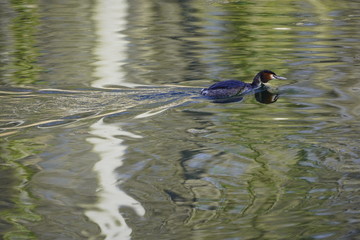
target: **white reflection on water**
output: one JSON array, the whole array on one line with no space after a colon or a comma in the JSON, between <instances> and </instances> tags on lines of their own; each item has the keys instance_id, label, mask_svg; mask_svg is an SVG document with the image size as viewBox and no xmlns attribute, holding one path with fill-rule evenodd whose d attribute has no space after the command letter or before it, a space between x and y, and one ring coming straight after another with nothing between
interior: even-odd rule
<instances>
[{"instance_id":1,"label":"white reflection on water","mask_svg":"<svg viewBox=\"0 0 360 240\"><path fill-rule=\"evenodd\" d=\"M95 145L94 146L93 151L97 153L100 157L100 161L95 164L94 169L98 176L99 187L97 195L98 201L92 208L91 210L87 210L85 213L89 218L100 226L102 232L106 237L106 239L130 239L130 235L132 230L126 223L124 218L119 211L119 208L123 206L131 208L140 216L144 215L145 211L139 202L128 195L117 186L122 183L120 178L119 180L114 171L123 164L123 156L127 147L123 144L123 140L118 137L121 136L125 136L133 138L140 138L142 137L122 130L119 124L105 124L101 118L99 121L92 125L90 133L97 137L89 138L86 140Z\"/></svg>"},{"instance_id":2,"label":"white reflection on water","mask_svg":"<svg viewBox=\"0 0 360 240\"><path fill-rule=\"evenodd\" d=\"M140 203L125 193L119 187L122 181L115 173L116 169L123 165L123 156L127 147L123 143L119 136L125 136L133 138L140 138L142 137L122 130L120 124L105 124L101 118L99 121L92 125L90 133L96 137L86 139L94 145L93 151L99 155L100 159L94 166L94 170L97 174L98 178L99 189L97 193L98 202L84 213L93 221L98 224L101 229L102 234L108 239L129 239L132 231L119 211L119 207L128 207L132 209L140 216L144 216L145 210ZM136 85L124 81L125 75L121 68L127 57L126 51L128 42L125 39L125 35L121 33L126 27L127 23L126 19L128 7L127 0L112 0L102 1L98 0L96 5L93 19L95 23L97 36L97 45L94 53L98 60L95 64L94 76L98 79L92 83L92 86L100 88L113 85L119 85L131 87Z\"/></svg>"},{"instance_id":3,"label":"white reflection on water","mask_svg":"<svg viewBox=\"0 0 360 240\"><path fill-rule=\"evenodd\" d=\"M98 79L92 83L92 87L102 88L113 85L119 85L129 87L139 86L136 84L124 82L125 72L121 71L121 67L127 59L127 51L128 41L124 38L127 36L121 32L126 29L127 23L126 19L128 12L128 4L126 0L108 0L104 1L98 0L95 8L95 12L93 17L95 24L97 40L96 47L94 53L98 61L94 63L95 65L95 69L94 76Z\"/></svg>"}]
</instances>

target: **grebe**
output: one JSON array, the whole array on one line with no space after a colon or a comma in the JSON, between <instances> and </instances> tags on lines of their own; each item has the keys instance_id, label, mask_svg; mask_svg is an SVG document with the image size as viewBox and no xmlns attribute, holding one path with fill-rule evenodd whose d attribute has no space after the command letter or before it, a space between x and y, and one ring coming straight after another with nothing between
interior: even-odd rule
<instances>
[{"instance_id":1,"label":"grebe","mask_svg":"<svg viewBox=\"0 0 360 240\"><path fill-rule=\"evenodd\" d=\"M214 84L207 88L202 89L200 93L205 96L213 98L228 98L240 95L259 88L265 83L273 79L278 79L285 80L286 78L278 76L273 72L269 70L262 70L255 76L252 83L245 83L241 81L235 80L229 80L218 82Z\"/></svg>"}]
</instances>

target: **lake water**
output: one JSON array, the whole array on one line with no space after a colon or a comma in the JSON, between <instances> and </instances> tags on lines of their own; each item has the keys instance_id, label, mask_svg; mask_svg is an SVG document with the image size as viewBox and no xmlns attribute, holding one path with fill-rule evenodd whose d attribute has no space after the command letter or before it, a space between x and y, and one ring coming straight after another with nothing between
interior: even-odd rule
<instances>
[{"instance_id":1,"label":"lake water","mask_svg":"<svg viewBox=\"0 0 360 240\"><path fill-rule=\"evenodd\" d=\"M197 0L193 1L134 0L82 1L67 0L59 2L38 0L14 1L0 0L0 235L2 239L157 239L231 240L240 239L360 239L360 31L360 2L351 0L337 1L298 0L270 1ZM199 96L200 89L220 80L237 79L248 81L261 69L270 69L288 80L274 80L270 84L278 95L247 95L240 102L218 103Z\"/></svg>"}]
</instances>

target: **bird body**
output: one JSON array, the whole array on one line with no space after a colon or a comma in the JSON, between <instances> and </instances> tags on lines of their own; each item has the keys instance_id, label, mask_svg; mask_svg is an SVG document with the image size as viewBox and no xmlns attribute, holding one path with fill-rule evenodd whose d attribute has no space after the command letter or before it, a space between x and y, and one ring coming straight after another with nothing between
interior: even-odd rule
<instances>
[{"instance_id":1,"label":"bird body","mask_svg":"<svg viewBox=\"0 0 360 240\"><path fill-rule=\"evenodd\" d=\"M254 78L252 83L247 83L237 80L229 80L218 82L212 85L208 88L202 89L200 93L205 96L212 98L227 98L236 96L247 93L253 90L260 88L263 84L273 79L286 79L286 78L278 76L273 72L268 70L263 70L258 73Z\"/></svg>"},{"instance_id":2,"label":"bird body","mask_svg":"<svg viewBox=\"0 0 360 240\"><path fill-rule=\"evenodd\" d=\"M216 98L224 98L239 95L252 90L253 88L251 84L236 80L225 80L227 81L222 81L214 84L207 88L201 90L201 94L205 96Z\"/></svg>"}]
</instances>

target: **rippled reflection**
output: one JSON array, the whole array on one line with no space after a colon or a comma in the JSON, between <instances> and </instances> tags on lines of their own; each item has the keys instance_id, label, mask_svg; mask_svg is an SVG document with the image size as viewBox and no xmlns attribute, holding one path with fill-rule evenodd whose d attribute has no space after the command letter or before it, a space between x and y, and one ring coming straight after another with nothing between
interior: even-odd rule
<instances>
[{"instance_id":1,"label":"rippled reflection","mask_svg":"<svg viewBox=\"0 0 360 240\"><path fill-rule=\"evenodd\" d=\"M264 104L268 104L275 103L279 98L279 94L278 90L269 88L264 88L266 89L261 89L261 90L255 93L255 99L259 102Z\"/></svg>"},{"instance_id":2,"label":"rippled reflection","mask_svg":"<svg viewBox=\"0 0 360 240\"><path fill-rule=\"evenodd\" d=\"M122 166L123 156L125 154L126 146L122 144L121 136L126 136L134 138L140 138L142 137L122 130L119 124L104 124L102 119L91 126L91 133L97 138L91 138L87 140L95 145L94 152L98 153L100 157L100 161L95 164L94 169L98 176L99 185L99 189L97 193L98 201L96 205L92 207L93 210L86 211L86 215L100 226L102 234L105 235L105 239L130 239L131 229L120 212L120 207L128 207L135 210L138 215L143 216L146 211L139 202L132 198L118 187L123 181L116 177L115 170ZM94 18L96 24L97 42L95 53L98 59L96 65L94 74L98 79L92 83L92 86L100 88L113 85L132 86L136 85L124 82L125 76L125 72L121 70L121 66L127 58L127 47L128 43L125 39L125 35L121 34L127 24L126 20L128 5L126 0L119 1L98 1L96 7L96 12Z\"/></svg>"},{"instance_id":3,"label":"rippled reflection","mask_svg":"<svg viewBox=\"0 0 360 240\"><path fill-rule=\"evenodd\" d=\"M95 171L98 177L98 182L99 186L97 192L98 199L96 204L92 206L88 206L89 210L86 211L86 215L100 226L103 235L105 235L106 239L130 239L131 229L126 223L125 219L120 212L120 207L128 207L134 210L139 216L143 216L145 211L141 204L123 191L119 186L122 182L121 178L119 179L115 172L116 169L122 166L124 158L123 157L127 147L119 137L124 136L138 139L142 137L122 130L119 124L105 124L102 119L91 126L91 130L90 132L94 137L86 139L94 145L93 151L99 155L100 159L94 166L93 170Z\"/></svg>"},{"instance_id":4,"label":"rippled reflection","mask_svg":"<svg viewBox=\"0 0 360 240\"><path fill-rule=\"evenodd\" d=\"M124 65L127 59L127 54L129 42L125 40L126 36L121 32L126 29L127 23L126 18L128 14L128 5L127 0L111 0L109 1L98 1L96 5L94 17L97 38L95 50L95 54L98 61L94 62L95 70L94 74L97 79L92 84L93 87L104 88L102 87L119 85L123 86L132 87L139 85L137 84L130 83L125 81L125 72L121 70L121 66Z\"/></svg>"}]
</instances>

